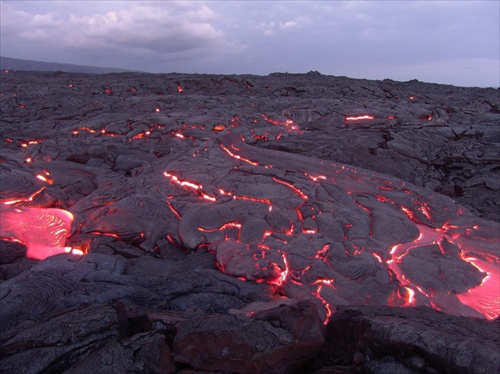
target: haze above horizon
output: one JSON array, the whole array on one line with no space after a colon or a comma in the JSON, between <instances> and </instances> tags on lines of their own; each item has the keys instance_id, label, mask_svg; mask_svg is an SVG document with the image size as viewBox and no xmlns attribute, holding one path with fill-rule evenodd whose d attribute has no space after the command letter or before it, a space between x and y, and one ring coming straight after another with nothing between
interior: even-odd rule
<instances>
[{"instance_id":1,"label":"haze above horizon","mask_svg":"<svg viewBox=\"0 0 500 374\"><path fill-rule=\"evenodd\" d=\"M1 0L1 55L21 59L125 69L156 73L178 72L183 73L246 74L266 75L273 72L305 73L312 70L328 75L340 75L354 78L407 80L416 79L426 82L450 84L461 86L500 87L500 3L496 1L291 1L218 1L177 1L19 1Z\"/></svg>"}]
</instances>

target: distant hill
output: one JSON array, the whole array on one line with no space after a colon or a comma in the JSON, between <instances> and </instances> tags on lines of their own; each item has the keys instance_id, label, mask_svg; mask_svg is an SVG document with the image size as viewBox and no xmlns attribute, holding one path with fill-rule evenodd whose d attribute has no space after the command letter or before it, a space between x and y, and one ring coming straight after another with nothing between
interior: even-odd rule
<instances>
[{"instance_id":1,"label":"distant hill","mask_svg":"<svg viewBox=\"0 0 500 374\"><path fill-rule=\"evenodd\" d=\"M130 72L133 70L129 70L114 68L105 68L90 66L61 63L27 60L4 57L0 56L0 66L1 70L43 71L58 71L79 73L102 74L111 73Z\"/></svg>"}]
</instances>

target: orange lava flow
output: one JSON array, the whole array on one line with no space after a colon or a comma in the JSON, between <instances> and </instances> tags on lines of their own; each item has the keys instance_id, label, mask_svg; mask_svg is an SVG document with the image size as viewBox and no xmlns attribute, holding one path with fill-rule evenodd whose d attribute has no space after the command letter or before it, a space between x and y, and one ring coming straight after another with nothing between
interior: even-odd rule
<instances>
[{"instance_id":1,"label":"orange lava flow","mask_svg":"<svg viewBox=\"0 0 500 374\"><path fill-rule=\"evenodd\" d=\"M275 120L270 118L264 114L261 114L262 118L267 122L277 126L282 126L288 129L289 133L290 132L294 131L300 134L302 134L302 133L299 129L298 125L292 120L290 119L285 120L287 121L281 121Z\"/></svg>"},{"instance_id":2,"label":"orange lava flow","mask_svg":"<svg viewBox=\"0 0 500 374\"><path fill-rule=\"evenodd\" d=\"M398 265L410 249L435 244L440 245L443 239L455 244L461 249L461 254L462 260L469 263L475 267L485 275L481 284L461 294L456 294L457 299L463 304L466 305L480 313L490 320L495 319L500 316L500 279L499 258L493 255L486 256L485 258L467 257L463 255L464 253L473 252L475 248L469 248L470 244L458 234L450 235L442 231L446 230L446 224L442 230L437 230L421 225L416 224L421 234L415 241L394 246L390 253L392 257L387 263L388 267L394 272L400 282L406 289L409 293L409 297L405 306L410 305L414 305L413 301L414 295L419 293L428 297L430 292L417 285L414 284L406 278L405 274L400 270Z\"/></svg>"},{"instance_id":3,"label":"orange lava flow","mask_svg":"<svg viewBox=\"0 0 500 374\"><path fill-rule=\"evenodd\" d=\"M352 243L353 253L346 252L346 257L354 262L356 257L368 251L379 264L385 267L390 278L398 283L397 289L386 300L387 305L402 306L428 306L453 314L465 315L475 318L480 314L491 320L500 317L500 284L498 235L494 235L495 224L481 229L481 221L465 214L463 209L458 208L456 218L451 214L449 220L437 226L425 222L434 222L435 208L410 190L391 186L391 181L378 181L381 194L371 195L379 202L402 211L421 233L414 240L399 243L377 251L363 243L359 246ZM302 283L302 277L310 277L308 265L303 269L295 269L287 264L286 243L274 230L265 230L260 245L269 255L276 251L282 254L285 265L275 263L275 269L280 269L272 280L265 277L256 280L276 285L285 296L290 284L310 288L312 284L320 284L312 294L320 300L325 308L327 321L331 314L337 298L332 280L324 281L323 274L312 283ZM295 230L293 221L289 230L281 229L281 233L287 235L309 235L309 241L317 240L323 232L314 225L316 215L323 212L312 209L296 210L301 230ZM264 159L250 150L237 136L225 138L220 147L232 158L241 159L252 157L256 165L263 167ZM346 182L343 187L358 208L367 213L367 222L369 237L373 236L374 221L381 219L373 215L372 208L357 201L360 191L350 191L357 185ZM272 180L287 187L304 201L304 207L315 206L315 196L309 194L310 189L303 183L304 189L299 189L294 182L282 179L273 175ZM331 173L320 167L307 169L299 171L313 183L336 183ZM323 245L312 257L332 267L329 245ZM346 120L370 120L374 117L367 116L346 117ZM345 222L344 241L349 239L347 232L354 224L350 222ZM391 192L401 190L400 201L390 199ZM348 166L342 165L338 170L347 170L347 176L351 176ZM470 276L470 283L460 281L460 277ZM302 273L300 277L293 277L294 272ZM363 182L362 176L352 180ZM424 274L429 267L429 278ZM371 179L371 175L365 173L367 179ZM270 160L276 155L269 153ZM339 296L344 290L340 286ZM404 196L414 195L411 199Z\"/></svg>"},{"instance_id":4,"label":"orange lava flow","mask_svg":"<svg viewBox=\"0 0 500 374\"><path fill-rule=\"evenodd\" d=\"M213 205L222 219L229 210L231 216L222 225L204 221L186 233L190 236L195 229L202 239L202 245L212 245L214 241L241 243L222 248L218 266L221 271L241 279L272 284L282 296L299 297L305 295L292 290L301 287L324 305L326 324L338 302L370 303L370 296L351 299L343 290L344 284L362 295L364 286L355 286L365 279L357 278L357 270L350 273L350 269L365 269L358 262L378 271L391 280L390 289L375 302L396 306L429 306L451 313L459 313L476 318L479 313L491 320L500 317L500 283L498 237L491 227L482 232L481 222L466 216L460 208L446 219L435 219L437 210L431 202L395 182L349 166L314 162L300 158L291 160L290 166L276 153L257 152L245 145L243 137L229 132L217 139L219 146L217 152L237 161L228 163L241 174L254 173L270 183L271 188L248 185L220 188L216 180L210 184L205 177L198 182L194 172L173 169L162 173L175 188L164 200L172 213L179 221L188 209L183 201L176 200L176 190L189 197L189 201L208 209ZM52 183L49 172L44 170L45 175L39 174L33 178L37 183L27 196L0 202L0 239L23 243L27 248L27 257L40 260L61 253L84 254L79 250L66 246L66 240L72 233L73 214L61 209L47 209L13 206L19 203L30 202ZM411 235L396 235L395 230L386 230L393 237L382 245L376 242L386 231L377 220L385 218L377 212L395 212L398 221L387 220L387 222L411 221ZM178 232L165 229L164 236L173 244L183 243L183 238ZM171 132L172 138L196 139L180 130L198 128L184 124L182 128ZM84 130L99 136L115 136L105 131L83 127L73 131L75 135ZM294 121L279 122L262 115L266 122L296 130ZM155 124L146 131L130 136L128 140L147 138L155 128L162 128ZM238 116L234 116L229 125L215 125L213 131L221 131L239 124ZM87 234L120 237L108 230L89 230ZM373 115L345 116L346 121L371 120ZM246 201L227 209L223 205L232 200ZM252 211L247 215L235 210L235 206ZM20 144L24 148L36 141L29 140ZM335 233L328 239L325 230L331 230ZM350 209L358 211L357 215L349 216ZM235 266L234 262L247 261L242 266ZM469 283L460 281L461 271L466 279ZM143 240L147 234L140 232L139 237ZM356 225L356 217L365 221ZM335 217L337 224L329 226ZM233 261L231 251L237 251ZM185 222L196 219L188 216ZM29 156L24 162L33 162Z\"/></svg>"},{"instance_id":5,"label":"orange lava flow","mask_svg":"<svg viewBox=\"0 0 500 374\"><path fill-rule=\"evenodd\" d=\"M26 256L33 259L42 260L50 256L62 253L66 253L83 254L78 250L74 250L70 247L65 247L66 239L71 233L71 228L73 219L73 215L68 211L60 209L48 209L21 207L11 207L4 204L1 207L1 216L0 237L5 240L20 242L27 247L27 252Z\"/></svg>"},{"instance_id":6,"label":"orange lava flow","mask_svg":"<svg viewBox=\"0 0 500 374\"><path fill-rule=\"evenodd\" d=\"M242 157L232 152L226 147L224 145L220 144L220 146L227 154L233 158L243 161L255 166L259 165L258 163Z\"/></svg>"},{"instance_id":7,"label":"orange lava flow","mask_svg":"<svg viewBox=\"0 0 500 374\"><path fill-rule=\"evenodd\" d=\"M290 183L279 179L275 177L273 177L273 181L286 186L293 190L293 191L303 199L306 200L308 199L307 195L297 188Z\"/></svg>"},{"instance_id":8,"label":"orange lava flow","mask_svg":"<svg viewBox=\"0 0 500 374\"><path fill-rule=\"evenodd\" d=\"M474 258L465 259L480 270L488 274L480 285L474 288L470 289L466 292L458 295L457 296L461 303L467 305L481 313L488 319L492 320L497 318L500 314L500 277L498 264L494 264L487 261Z\"/></svg>"},{"instance_id":9,"label":"orange lava flow","mask_svg":"<svg viewBox=\"0 0 500 374\"><path fill-rule=\"evenodd\" d=\"M368 115L362 115L358 116L348 116L344 119L348 121L366 120L370 120L374 119L374 116Z\"/></svg>"}]
</instances>

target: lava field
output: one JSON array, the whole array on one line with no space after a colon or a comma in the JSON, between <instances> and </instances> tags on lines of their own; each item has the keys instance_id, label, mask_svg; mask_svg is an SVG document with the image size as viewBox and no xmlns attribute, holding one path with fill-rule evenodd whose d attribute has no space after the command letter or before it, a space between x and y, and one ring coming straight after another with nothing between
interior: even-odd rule
<instances>
[{"instance_id":1,"label":"lava field","mask_svg":"<svg viewBox=\"0 0 500 374\"><path fill-rule=\"evenodd\" d=\"M458 87L418 82L372 81L320 75L275 73L268 76L157 74L124 73L101 75L4 71L1 76L0 183L0 371L11 373L235 372L390 373L437 372L500 373L500 178L500 97L498 89Z\"/></svg>"}]
</instances>

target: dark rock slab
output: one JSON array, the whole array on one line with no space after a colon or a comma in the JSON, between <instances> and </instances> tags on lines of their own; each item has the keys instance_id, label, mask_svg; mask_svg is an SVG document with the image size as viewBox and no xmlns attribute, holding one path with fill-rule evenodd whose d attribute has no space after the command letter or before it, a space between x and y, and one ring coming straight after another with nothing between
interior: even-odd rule
<instances>
[{"instance_id":1,"label":"dark rock slab","mask_svg":"<svg viewBox=\"0 0 500 374\"><path fill-rule=\"evenodd\" d=\"M0 336L0 368L1 372L18 373L28 373L55 372L63 370L73 363L86 356L90 351L98 349L111 342L117 341L126 331L127 325L123 323L124 315L120 315L120 311L110 306L94 304L89 306L63 311L59 310L54 314L47 314L36 321L29 321L3 332Z\"/></svg>"},{"instance_id":2,"label":"dark rock slab","mask_svg":"<svg viewBox=\"0 0 500 374\"><path fill-rule=\"evenodd\" d=\"M352 371L371 373L414 373L421 372L498 373L500 365L499 334L500 325L498 320L489 322L448 315L426 308L398 308L378 307L374 308L346 306L338 308L328 325L328 339L318 361L329 361L332 368L350 366Z\"/></svg>"},{"instance_id":3,"label":"dark rock slab","mask_svg":"<svg viewBox=\"0 0 500 374\"><path fill-rule=\"evenodd\" d=\"M69 255L55 256L34 265L22 273L0 284L0 293L2 304L0 315L3 322L0 328L3 331L20 323L57 310L97 303L106 304L118 300L144 306L154 305L161 310L170 309L184 310L195 307L203 309L207 312L226 312L231 308L239 308L253 301L266 301L271 299L274 293L273 287L266 284L244 282L220 273L214 270L202 271L205 266L213 267L213 256L209 255L212 260L208 265L202 260L172 262L155 258L136 258L126 259L120 256L95 253L79 258Z\"/></svg>"},{"instance_id":4,"label":"dark rock slab","mask_svg":"<svg viewBox=\"0 0 500 374\"><path fill-rule=\"evenodd\" d=\"M500 104L497 90L446 86L417 82L372 81L308 74L273 74L267 77L247 76L121 74L96 76L82 74L9 72L1 75L0 177L0 311L3 356L0 363L15 372L14 360L21 356L23 368L44 356L32 371L96 371L96 365L109 372L234 369L229 356L222 355L227 341L240 349L240 369L279 371L307 368L338 371L393 372L447 370L468 372L481 367L479 355L466 362L464 357L499 340L496 327L483 341L474 340L469 353L454 340L465 336L452 317L437 319L424 347L395 342L391 334L381 334L351 350L359 336L348 333L358 316L335 311L361 304L377 310L381 305L430 307L471 318L460 320L473 331L477 318L498 319L499 209L498 185ZM93 329L83 330L67 348L59 342L67 342L48 321L84 309L92 322L101 309L116 310L116 300L120 300L119 334L93 340ZM388 308L386 314L366 314L359 330L372 323L373 331L404 331L408 337L426 329L418 313ZM341 315L335 324L351 339L332 356L338 365L328 366L323 356L313 357L321 343L312 307L325 323ZM61 241L44 241L47 254L75 251L36 262L25 257L47 232L61 236ZM178 342L195 341L201 334L211 358ZM39 217L46 230L37 231L32 224L19 225L23 214ZM71 212L73 221L57 227L50 219ZM263 346L257 344L256 332L269 332ZM48 343L31 351L29 340ZM340 359L344 348L349 349L348 360ZM297 361L284 359L288 351Z\"/></svg>"},{"instance_id":5,"label":"dark rock slab","mask_svg":"<svg viewBox=\"0 0 500 374\"><path fill-rule=\"evenodd\" d=\"M171 352L169 347L166 343L164 335L155 332L145 332L130 337L106 346L102 349L95 352L79 362L64 372L68 374L91 373L89 372L110 373L140 372L147 373L174 373L176 370L171 358Z\"/></svg>"},{"instance_id":6,"label":"dark rock slab","mask_svg":"<svg viewBox=\"0 0 500 374\"><path fill-rule=\"evenodd\" d=\"M294 304L256 313L249 318L242 315L215 315L194 319L189 319L179 324L178 329L174 342L174 361L185 363L197 369L222 372L249 373L261 372L284 373L299 369L306 360L312 358L324 341L324 327L315 306L305 301Z\"/></svg>"}]
</instances>

